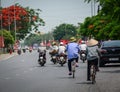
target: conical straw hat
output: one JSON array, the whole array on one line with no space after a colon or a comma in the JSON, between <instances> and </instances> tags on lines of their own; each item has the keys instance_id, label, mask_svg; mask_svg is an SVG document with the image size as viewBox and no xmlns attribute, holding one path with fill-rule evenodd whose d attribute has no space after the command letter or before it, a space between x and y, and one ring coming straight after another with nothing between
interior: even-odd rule
<instances>
[{"instance_id":1,"label":"conical straw hat","mask_svg":"<svg viewBox=\"0 0 120 92\"><path fill-rule=\"evenodd\" d=\"M98 41L94 39L90 39L87 43L88 46L93 46L98 44Z\"/></svg>"}]
</instances>

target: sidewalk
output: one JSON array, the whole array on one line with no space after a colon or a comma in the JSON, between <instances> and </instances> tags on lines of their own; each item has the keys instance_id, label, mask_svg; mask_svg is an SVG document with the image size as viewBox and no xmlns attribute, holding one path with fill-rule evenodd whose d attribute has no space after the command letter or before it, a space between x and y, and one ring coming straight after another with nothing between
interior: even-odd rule
<instances>
[{"instance_id":1,"label":"sidewalk","mask_svg":"<svg viewBox=\"0 0 120 92\"><path fill-rule=\"evenodd\" d=\"M15 52L11 54L10 53L4 54L0 54L0 61L8 59L18 54Z\"/></svg>"}]
</instances>

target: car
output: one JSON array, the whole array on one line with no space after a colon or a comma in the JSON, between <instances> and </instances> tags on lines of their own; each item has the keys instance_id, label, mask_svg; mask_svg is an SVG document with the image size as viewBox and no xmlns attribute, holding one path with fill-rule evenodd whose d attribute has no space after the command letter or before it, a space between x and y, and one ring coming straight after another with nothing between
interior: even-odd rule
<instances>
[{"instance_id":1,"label":"car","mask_svg":"<svg viewBox=\"0 0 120 92\"><path fill-rule=\"evenodd\" d=\"M101 44L99 51L100 56L99 65L101 67L105 66L105 64L110 63L120 63L120 40L112 40L108 41L103 41Z\"/></svg>"}]
</instances>

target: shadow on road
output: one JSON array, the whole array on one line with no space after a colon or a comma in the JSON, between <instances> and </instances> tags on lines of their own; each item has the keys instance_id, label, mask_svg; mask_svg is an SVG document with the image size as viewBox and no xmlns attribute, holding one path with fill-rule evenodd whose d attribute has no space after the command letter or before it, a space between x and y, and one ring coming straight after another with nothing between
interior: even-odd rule
<instances>
[{"instance_id":1,"label":"shadow on road","mask_svg":"<svg viewBox=\"0 0 120 92\"><path fill-rule=\"evenodd\" d=\"M82 81L84 82L75 83L78 84L92 84L93 85L91 81Z\"/></svg>"}]
</instances>

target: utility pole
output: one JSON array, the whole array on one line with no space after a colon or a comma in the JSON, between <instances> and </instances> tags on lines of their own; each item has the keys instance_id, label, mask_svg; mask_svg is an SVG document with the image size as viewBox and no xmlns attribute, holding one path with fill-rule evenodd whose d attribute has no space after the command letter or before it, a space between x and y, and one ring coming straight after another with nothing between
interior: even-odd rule
<instances>
[{"instance_id":1,"label":"utility pole","mask_svg":"<svg viewBox=\"0 0 120 92\"><path fill-rule=\"evenodd\" d=\"M0 27L1 25L1 31L2 29L2 10L1 12L2 8L1 0L0 1L0 14L1 18L0 25L1 23Z\"/></svg>"},{"instance_id":2,"label":"utility pole","mask_svg":"<svg viewBox=\"0 0 120 92\"><path fill-rule=\"evenodd\" d=\"M2 33L2 37L1 44L3 45L4 42L3 41L4 37L3 39L3 32L2 28L3 30L2 26L2 7L1 0L0 1L0 17L1 15L0 23L1 25L0 25ZM2 54L3 52L3 46L2 48Z\"/></svg>"},{"instance_id":3,"label":"utility pole","mask_svg":"<svg viewBox=\"0 0 120 92\"><path fill-rule=\"evenodd\" d=\"M96 3L95 0L91 0L91 17L95 15L96 8L95 3Z\"/></svg>"},{"instance_id":4,"label":"utility pole","mask_svg":"<svg viewBox=\"0 0 120 92\"><path fill-rule=\"evenodd\" d=\"M16 18L15 11L16 13L15 6L15 1L14 3L14 24L15 36L15 45L16 43Z\"/></svg>"}]
</instances>

